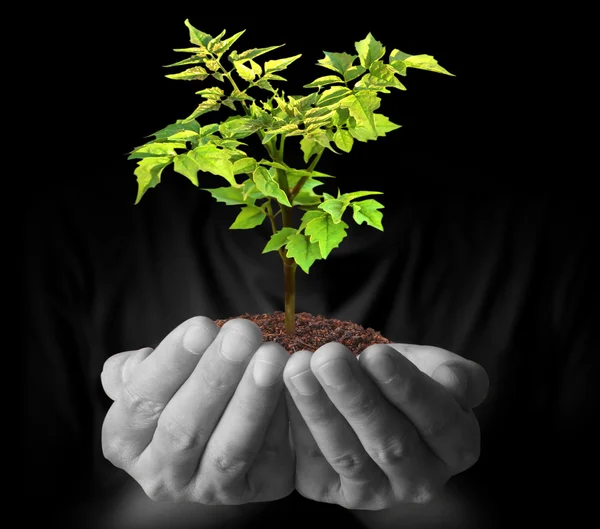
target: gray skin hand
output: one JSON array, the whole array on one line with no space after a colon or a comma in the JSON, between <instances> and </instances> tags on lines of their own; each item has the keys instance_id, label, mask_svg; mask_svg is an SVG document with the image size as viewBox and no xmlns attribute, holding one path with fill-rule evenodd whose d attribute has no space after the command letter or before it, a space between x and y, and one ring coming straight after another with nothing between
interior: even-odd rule
<instances>
[{"instance_id":1,"label":"gray skin hand","mask_svg":"<svg viewBox=\"0 0 600 529\"><path fill-rule=\"evenodd\" d=\"M480 449L480 428L472 410L484 400L488 387L488 376L480 365L438 347L397 344L375 344L364 350L358 359L343 345L332 341L314 352L298 351L287 362L284 373L288 411L296 456L296 488L300 494L315 501L338 504L349 509L378 511L409 504L431 502L450 477L467 469L478 460Z\"/></svg>"},{"instance_id":2,"label":"gray skin hand","mask_svg":"<svg viewBox=\"0 0 600 529\"><path fill-rule=\"evenodd\" d=\"M106 361L101 377L105 391L114 401L105 418L102 430L102 446L105 457L134 478L152 500L194 502L209 505L237 505L245 503L273 501L289 495L294 490L294 456L289 441L289 425L283 392L284 388L282 374L289 354L276 342L262 343L260 328L248 320L238 319L227 322L221 329L209 318L197 316L175 328L154 350L148 348L116 354Z\"/></svg>"}]
</instances>

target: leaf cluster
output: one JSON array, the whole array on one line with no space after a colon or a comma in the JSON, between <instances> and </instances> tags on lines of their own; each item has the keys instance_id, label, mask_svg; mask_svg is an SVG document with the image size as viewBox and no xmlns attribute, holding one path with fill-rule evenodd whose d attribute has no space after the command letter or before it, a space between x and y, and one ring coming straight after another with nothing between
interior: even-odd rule
<instances>
[{"instance_id":1,"label":"leaf cluster","mask_svg":"<svg viewBox=\"0 0 600 529\"><path fill-rule=\"evenodd\" d=\"M335 196L315 192L322 178L334 178L314 169L325 150L350 153L355 141L365 142L375 140L400 127L378 111L381 101L379 94L407 89L397 76L404 77L410 67L451 75L430 55L409 55L394 48L385 59L386 48L369 33L364 39L355 43L356 54L326 52L317 64L330 72L303 86L312 91L302 96L291 96L273 85L287 80L280 74L302 55L263 61L262 56L284 46L279 45L236 52L232 47L246 30L225 39L225 31L214 37L195 28L186 20L192 47L173 50L190 56L166 67L186 66L183 71L165 76L171 79L204 82L209 79L215 82L195 93L203 99L190 115L152 134L153 139L133 150L128 159L138 159L135 173L138 184L137 205L147 190L159 184L163 170L169 166L199 187L198 173L207 172L224 178L229 185L208 190L217 201L242 208L230 229L250 229L262 224L269 217L274 232L262 253L278 251L283 258L283 249L307 274L315 260L324 259L344 240L348 226L341 218L348 208L357 224L365 223L382 231L383 203L362 197L383 193L375 191L359 191ZM292 168L284 162L285 139L299 136L305 168ZM297 207L305 211L299 228L287 226L277 229L274 219L283 209ZM257 159L246 154L244 139L257 135L269 158ZM223 105L237 113L222 120L201 124L197 118L221 109ZM279 212L273 213L275 203L279 205Z\"/></svg>"}]
</instances>

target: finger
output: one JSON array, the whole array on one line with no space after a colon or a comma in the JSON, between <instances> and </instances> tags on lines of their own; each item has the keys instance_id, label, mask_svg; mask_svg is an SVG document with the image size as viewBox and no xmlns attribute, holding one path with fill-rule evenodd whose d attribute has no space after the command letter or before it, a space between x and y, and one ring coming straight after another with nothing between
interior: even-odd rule
<instances>
[{"instance_id":1,"label":"finger","mask_svg":"<svg viewBox=\"0 0 600 529\"><path fill-rule=\"evenodd\" d=\"M295 457L295 487L299 494L311 500L329 503L338 503L339 499L340 477L330 464L323 454L299 410L289 390L286 387L285 396ZM313 354L308 351L298 351L293 356L308 354Z\"/></svg>"},{"instance_id":2,"label":"finger","mask_svg":"<svg viewBox=\"0 0 600 529\"><path fill-rule=\"evenodd\" d=\"M212 343L207 349L191 374L169 401L160 416L152 440L136 461L136 465L140 470L152 473L158 471L168 473L167 480L174 483L188 483L196 471L202 454L207 443L237 387L251 358L262 342L262 334L259 327L249 320L238 318L225 323Z\"/></svg>"},{"instance_id":3,"label":"finger","mask_svg":"<svg viewBox=\"0 0 600 529\"><path fill-rule=\"evenodd\" d=\"M332 402L352 428L365 450L377 465L386 475L394 488L395 495L404 501L415 502L426 501L449 476L446 467L426 446L421 440L416 429L406 416L383 397L378 387L366 374L350 351L340 343L332 342L321 347L311 357L311 369ZM360 358L366 355L364 350Z\"/></svg>"},{"instance_id":4,"label":"finger","mask_svg":"<svg viewBox=\"0 0 600 529\"><path fill-rule=\"evenodd\" d=\"M277 342L267 342L260 346L251 360L240 382L207 443L201 459L196 477L202 487L205 482L217 484L219 488L228 490L231 496L243 502L250 501L266 501L267 496L260 497L259 484L249 479L248 473L264 442L266 433L283 389L283 371L289 356L288 352Z\"/></svg>"},{"instance_id":5,"label":"finger","mask_svg":"<svg viewBox=\"0 0 600 529\"><path fill-rule=\"evenodd\" d=\"M438 366L432 373L431 378L437 381L445 387L454 397L461 406L466 409L472 409L480 405L486 398L489 388L489 378L484 368L478 364L474 362L462 359L461 361L449 360Z\"/></svg>"},{"instance_id":6,"label":"finger","mask_svg":"<svg viewBox=\"0 0 600 529\"><path fill-rule=\"evenodd\" d=\"M374 497L388 497L389 483L382 471L369 456L352 428L320 386L311 369L312 360L315 356L307 351L297 351L289 360L284 373L284 380L297 408L325 459L332 469L338 474L333 483L329 480L325 481L331 487L319 493L333 503L339 503L348 508L358 505L367 505ZM305 460L312 459L309 464L325 477L329 474L323 467L323 462L318 460L318 454L313 443L309 440L306 430L301 428L300 421L295 421L297 439L296 454ZM369 497L365 497L366 490Z\"/></svg>"},{"instance_id":7,"label":"finger","mask_svg":"<svg viewBox=\"0 0 600 529\"><path fill-rule=\"evenodd\" d=\"M482 366L472 361L439 347L396 343L388 344L413 363L422 371L442 384L451 392L460 405L467 409L473 408L481 404L486 397L489 385L488 375ZM451 372L440 366L444 364L451 368Z\"/></svg>"},{"instance_id":8,"label":"finger","mask_svg":"<svg viewBox=\"0 0 600 529\"><path fill-rule=\"evenodd\" d=\"M121 390L105 418L102 431L102 445L106 457L117 466L128 467L150 442L162 411L171 398L194 370L201 357L219 332L218 326L208 318L200 316L186 321L171 332L146 359L137 366L126 383L122 385Z\"/></svg>"},{"instance_id":9,"label":"finger","mask_svg":"<svg viewBox=\"0 0 600 529\"><path fill-rule=\"evenodd\" d=\"M413 423L424 442L453 470L461 471L474 463L479 454L479 432L477 422L472 413L464 410L441 384L421 371L409 360L384 344L375 344L362 352L359 362L365 371L378 386L388 401L401 411Z\"/></svg>"},{"instance_id":10,"label":"finger","mask_svg":"<svg viewBox=\"0 0 600 529\"><path fill-rule=\"evenodd\" d=\"M106 394L114 401L118 395L124 382L128 380L133 370L152 353L153 349L148 346L139 350L127 351L116 354L108 358L104 364L101 374L101 380L103 388Z\"/></svg>"}]
</instances>

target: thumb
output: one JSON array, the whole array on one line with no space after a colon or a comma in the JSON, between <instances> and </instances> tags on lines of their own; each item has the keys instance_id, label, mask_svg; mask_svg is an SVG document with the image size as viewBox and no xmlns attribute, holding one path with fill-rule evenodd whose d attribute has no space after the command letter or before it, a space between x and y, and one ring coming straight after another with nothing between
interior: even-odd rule
<instances>
[{"instance_id":1,"label":"thumb","mask_svg":"<svg viewBox=\"0 0 600 529\"><path fill-rule=\"evenodd\" d=\"M138 350L121 352L108 358L104 364L103 369L100 375L102 385L105 392L113 401L116 399L123 385L129 378L134 369L144 360L145 360L153 350L150 346Z\"/></svg>"}]
</instances>

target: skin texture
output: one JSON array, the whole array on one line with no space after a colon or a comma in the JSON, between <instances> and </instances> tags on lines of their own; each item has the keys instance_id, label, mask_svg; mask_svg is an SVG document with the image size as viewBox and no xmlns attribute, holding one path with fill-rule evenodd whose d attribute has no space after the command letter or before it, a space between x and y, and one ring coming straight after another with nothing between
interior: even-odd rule
<instances>
[{"instance_id":1,"label":"skin texture","mask_svg":"<svg viewBox=\"0 0 600 529\"><path fill-rule=\"evenodd\" d=\"M382 510L404 504L429 502L452 476L472 466L479 457L480 430L472 409L484 401L488 385L487 373L479 365L441 348L400 344L376 344L363 351L358 360L343 344L328 343L313 353L301 350L290 356L276 342L261 343L261 330L247 319L230 320L220 330L212 320L201 316L188 320L172 331L155 350L148 348L116 354L106 361L101 377L105 391L114 401L103 424L102 444L105 457L130 474L153 500L201 503L207 505L236 505L277 500L290 494L294 488L308 499L341 505L349 509ZM231 348L220 351L224 337L232 338ZM271 376L255 374L256 366L267 368Z\"/></svg>"}]
</instances>

